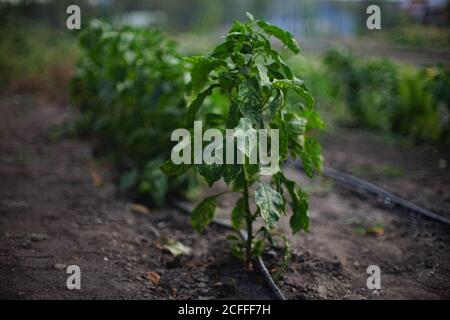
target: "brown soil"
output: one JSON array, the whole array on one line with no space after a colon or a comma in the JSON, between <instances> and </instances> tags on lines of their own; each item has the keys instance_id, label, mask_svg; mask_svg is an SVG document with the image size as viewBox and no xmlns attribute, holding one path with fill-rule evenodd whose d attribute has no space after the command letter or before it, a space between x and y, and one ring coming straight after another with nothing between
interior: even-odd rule
<instances>
[{"instance_id":1,"label":"brown soil","mask_svg":"<svg viewBox=\"0 0 450 320\"><path fill-rule=\"evenodd\" d=\"M93 160L90 142L54 139L48 129L73 115L68 109L48 104L36 104L30 98L0 98L2 113L0 120L0 238L0 297L27 299L53 298L86 299L212 299L216 298L271 299L271 295L256 272L248 274L243 271L242 263L231 256L226 238L228 232L211 226L203 237L195 234L184 216L171 209L150 209L149 213L132 213L127 200L117 193L111 181L112 169ZM325 178L308 179L292 167L288 175L300 180L311 195L311 232L290 237L294 253L291 265L279 283L285 294L292 299L395 299L400 298L437 299L450 297L450 256L448 250L450 243L450 228L413 216L384 209L364 198L360 198ZM448 212L448 177L423 159L434 159L418 149L410 149L414 156L407 163L408 172L395 185L389 175L378 182L385 183L401 196L402 189L409 195L419 190L423 205L431 209L438 202L442 213ZM383 154L385 145L349 131L342 139L331 137L325 141L325 155L332 166L353 171L361 163L403 159L408 151L389 147L392 153ZM161 237L170 237L193 249L191 255L175 257L161 248ZM66 287L67 275L62 265L79 264L82 274L82 289L70 291ZM380 291L372 292L366 288L366 268L373 264L380 266L382 277ZM264 256L271 269L275 268L280 255L277 250L271 250ZM146 272L154 272L161 276L160 284L151 283ZM226 196L221 203L226 212L236 199ZM288 230L287 219L283 219L280 228ZM368 143L373 143L374 155L370 154ZM424 172L418 177L410 173ZM345 139L354 139L351 144Z\"/></svg>"},{"instance_id":2,"label":"brown soil","mask_svg":"<svg viewBox=\"0 0 450 320\"><path fill-rule=\"evenodd\" d=\"M36 103L31 99L17 97L1 99L0 142L0 298L33 299L272 299L271 293L267 290L256 272L248 274L243 271L242 263L230 255L226 232L212 228L202 237L194 233L185 216L168 209L152 210L148 213L135 213L130 211L128 202L115 194L115 189L109 180L111 171L96 164L91 154L91 146L88 142L52 139L48 129L53 125L59 124L70 116L69 110L52 105ZM192 255L175 257L161 248L161 237L166 237L179 241L193 249ZM79 265L81 272L81 290L68 290L66 286L67 277L65 265ZM156 272L161 278L159 284L154 284L148 279L147 272Z\"/></svg>"},{"instance_id":3,"label":"brown soil","mask_svg":"<svg viewBox=\"0 0 450 320\"><path fill-rule=\"evenodd\" d=\"M341 129L335 134L327 134L323 138L324 157L328 166L363 178L392 192L413 203L450 218L450 153L438 150L428 146L413 146L403 141L389 140L385 137L372 135L361 131L352 131Z\"/></svg>"},{"instance_id":4,"label":"brown soil","mask_svg":"<svg viewBox=\"0 0 450 320\"><path fill-rule=\"evenodd\" d=\"M448 253L450 242L450 227L402 212L382 208L368 199L359 197L326 179L316 177L311 185L315 187L310 191L311 225L311 233L290 237L293 248L298 251L282 285L283 289L290 298L311 297L315 298L382 299L434 299L450 297L450 257ZM369 291L366 285L367 275L366 270L369 265L377 265L381 268L382 279L381 290L374 292ZM291 175L305 181L305 177L292 170ZM282 229L288 230L287 220Z\"/></svg>"},{"instance_id":5,"label":"brown soil","mask_svg":"<svg viewBox=\"0 0 450 320\"><path fill-rule=\"evenodd\" d=\"M337 185L331 179L320 177L310 179L293 167L285 168L289 177L299 182L310 195L310 205L311 229L309 233L291 234L288 217L283 217L279 225L281 230L288 234L293 253L292 261L284 277L279 283L282 290L289 299L435 299L450 298L450 256L448 252L450 244L450 227L407 213L382 207L376 201L369 198L361 198L358 194ZM367 289L367 268L371 265L378 265L381 270L381 290L371 291ZM276 271L281 257L279 250L273 250L264 257L270 268ZM222 200L224 218L236 200L231 194ZM223 186L217 185L215 192Z\"/></svg>"}]
</instances>

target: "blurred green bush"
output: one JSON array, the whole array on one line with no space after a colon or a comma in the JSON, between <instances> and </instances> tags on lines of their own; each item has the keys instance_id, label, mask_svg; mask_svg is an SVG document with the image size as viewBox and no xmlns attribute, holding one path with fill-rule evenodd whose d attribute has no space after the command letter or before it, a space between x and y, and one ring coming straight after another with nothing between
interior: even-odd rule
<instances>
[{"instance_id":1,"label":"blurred green bush","mask_svg":"<svg viewBox=\"0 0 450 320\"><path fill-rule=\"evenodd\" d=\"M63 33L35 23L22 21L18 23L0 23L0 86L3 90L24 93L40 94L48 98L60 100L66 100L69 93L65 90L73 75L74 65L78 56L79 50L75 39Z\"/></svg>"},{"instance_id":2,"label":"blurred green bush","mask_svg":"<svg viewBox=\"0 0 450 320\"><path fill-rule=\"evenodd\" d=\"M353 126L378 130L388 133L400 134L418 142L425 142L446 145L450 145L449 132L450 128L449 107L450 72L441 66L427 67L418 70L402 66L396 65L385 59L365 60L353 56L348 50L340 49L334 49L326 53L323 60L334 88L331 95L337 100L343 100L350 116L349 123Z\"/></svg>"},{"instance_id":3,"label":"blurred green bush","mask_svg":"<svg viewBox=\"0 0 450 320\"><path fill-rule=\"evenodd\" d=\"M396 44L421 48L432 49L450 49L450 27L427 26L418 24L409 23L396 28L391 31L388 31L385 37L392 42Z\"/></svg>"},{"instance_id":4,"label":"blurred green bush","mask_svg":"<svg viewBox=\"0 0 450 320\"><path fill-rule=\"evenodd\" d=\"M169 178L158 168L163 161L170 157L172 145L170 137L173 130L185 126L181 115L185 112L184 91L184 82L185 68L173 42L157 29L143 29L127 27L116 29L99 21L93 21L90 26L83 31L80 37L80 43L84 53L78 65L77 72L72 84L74 101L80 106L81 114L77 127L78 131L94 135L100 142L102 147L121 170L120 184L123 189L137 191L140 195L149 195L156 204L162 204L169 191L191 190L195 183L193 177Z\"/></svg>"},{"instance_id":5,"label":"blurred green bush","mask_svg":"<svg viewBox=\"0 0 450 320\"><path fill-rule=\"evenodd\" d=\"M335 96L341 96L344 100L350 114L350 121L352 125L372 129L380 129L384 131L389 131L393 110L392 106L395 102L396 96L397 71L395 66L387 60L373 60L367 62L356 58L347 50L341 48L328 51L323 60L329 71L335 91Z\"/></svg>"}]
</instances>

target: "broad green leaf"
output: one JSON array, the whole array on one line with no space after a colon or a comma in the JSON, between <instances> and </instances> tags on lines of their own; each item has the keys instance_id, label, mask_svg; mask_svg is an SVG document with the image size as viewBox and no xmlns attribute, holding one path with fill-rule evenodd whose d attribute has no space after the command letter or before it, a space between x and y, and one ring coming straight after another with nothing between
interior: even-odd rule
<instances>
[{"instance_id":1,"label":"broad green leaf","mask_svg":"<svg viewBox=\"0 0 450 320\"><path fill-rule=\"evenodd\" d=\"M281 57L277 57L279 58L277 59L281 66L285 74L286 78L291 80L292 79L294 78L294 75L291 69L284 61L282 61Z\"/></svg>"},{"instance_id":2,"label":"broad green leaf","mask_svg":"<svg viewBox=\"0 0 450 320\"><path fill-rule=\"evenodd\" d=\"M260 170L260 166L257 164L250 164L246 162L245 166L246 176L247 174L247 179L249 183L250 184L258 179L258 175Z\"/></svg>"},{"instance_id":3,"label":"broad green leaf","mask_svg":"<svg viewBox=\"0 0 450 320\"><path fill-rule=\"evenodd\" d=\"M194 229L198 232L203 232L204 228L211 223L214 217L215 212L217 205L217 197L221 194L212 196L206 198L202 201L200 203L193 211L190 218L191 223Z\"/></svg>"},{"instance_id":4,"label":"broad green leaf","mask_svg":"<svg viewBox=\"0 0 450 320\"><path fill-rule=\"evenodd\" d=\"M212 91L213 87L212 86L210 87L204 91L198 94L194 100L188 105L186 115L186 123L187 125L191 125L195 119L197 113L204 101L206 97L210 95Z\"/></svg>"},{"instance_id":5,"label":"broad green leaf","mask_svg":"<svg viewBox=\"0 0 450 320\"><path fill-rule=\"evenodd\" d=\"M288 32L276 26L270 24L264 21L258 21L257 23L259 27L260 27L268 34L273 36L277 38L293 52L296 54L300 52L300 49L297 42L291 33Z\"/></svg>"},{"instance_id":6,"label":"broad green leaf","mask_svg":"<svg viewBox=\"0 0 450 320\"><path fill-rule=\"evenodd\" d=\"M284 201L280 193L273 188L268 184L264 182L260 182L254 194L255 198L255 202L258 207L263 218L266 224L269 228L273 228L276 224L280 217L284 206Z\"/></svg>"},{"instance_id":7,"label":"broad green leaf","mask_svg":"<svg viewBox=\"0 0 450 320\"><path fill-rule=\"evenodd\" d=\"M241 230L243 228L246 215L245 202L244 198L240 198L236 203L236 204L231 213L231 220L233 228L237 230Z\"/></svg>"},{"instance_id":8,"label":"broad green leaf","mask_svg":"<svg viewBox=\"0 0 450 320\"><path fill-rule=\"evenodd\" d=\"M257 257L261 256L264 250L265 240L264 238L260 239L253 240L252 245L252 256L256 256Z\"/></svg>"},{"instance_id":9,"label":"broad green leaf","mask_svg":"<svg viewBox=\"0 0 450 320\"><path fill-rule=\"evenodd\" d=\"M267 116L270 121L280 109L283 107L284 101L284 96L282 91L278 90L277 90L275 94L269 99L268 109L268 113Z\"/></svg>"},{"instance_id":10,"label":"broad green leaf","mask_svg":"<svg viewBox=\"0 0 450 320\"><path fill-rule=\"evenodd\" d=\"M294 190L296 200L292 202L292 207L293 213L290 220L290 225L294 234L302 230L309 231L309 209L308 198L307 194L299 190Z\"/></svg>"},{"instance_id":11,"label":"broad green leaf","mask_svg":"<svg viewBox=\"0 0 450 320\"><path fill-rule=\"evenodd\" d=\"M237 102L232 102L230 105L228 113L227 123L226 124L227 128L233 128L237 127L242 116Z\"/></svg>"},{"instance_id":12,"label":"broad green leaf","mask_svg":"<svg viewBox=\"0 0 450 320\"><path fill-rule=\"evenodd\" d=\"M229 41L227 41L217 46L214 50L212 54L213 57L220 59L225 59L233 49L233 43Z\"/></svg>"},{"instance_id":13,"label":"broad green leaf","mask_svg":"<svg viewBox=\"0 0 450 320\"><path fill-rule=\"evenodd\" d=\"M261 104L260 89L258 83L253 79L247 79L239 85L238 92L237 101L239 109L243 116L251 120L253 124L257 125L262 126L263 121L261 111L262 106Z\"/></svg>"},{"instance_id":14,"label":"broad green leaf","mask_svg":"<svg viewBox=\"0 0 450 320\"><path fill-rule=\"evenodd\" d=\"M209 113L205 115L205 126L206 124L208 128L216 128L221 126L224 125L225 121L224 117L222 115L213 113Z\"/></svg>"},{"instance_id":15,"label":"broad green leaf","mask_svg":"<svg viewBox=\"0 0 450 320\"><path fill-rule=\"evenodd\" d=\"M261 87L265 87L270 88L271 86L271 82L268 75L268 71L266 66L261 62L257 62L256 65L258 72Z\"/></svg>"},{"instance_id":16,"label":"broad green leaf","mask_svg":"<svg viewBox=\"0 0 450 320\"><path fill-rule=\"evenodd\" d=\"M184 164L176 165L170 160L165 161L160 167L163 172L168 175L174 175L174 176L183 174L190 169L192 165Z\"/></svg>"},{"instance_id":17,"label":"broad green leaf","mask_svg":"<svg viewBox=\"0 0 450 320\"><path fill-rule=\"evenodd\" d=\"M321 146L315 138L311 137L306 137L303 149L300 151L300 155L305 171L308 176L312 177L315 169L320 173L321 171L322 173L323 159L321 152Z\"/></svg>"},{"instance_id":18,"label":"broad green leaf","mask_svg":"<svg viewBox=\"0 0 450 320\"><path fill-rule=\"evenodd\" d=\"M307 122L306 130L308 131L315 128L318 129L324 129L325 125L321 118L319 113L312 109L311 109L304 111L303 116L306 118Z\"/></svg>"},{"instance_id":19,"label":"broad green leaf","mask_svg":"<svg viewBox=\"0 0 450 320\"><path fill-rule=\"evenodd\" d=\"M222 177L222 174L224 169L224 165L220 164L216 164L212 163L214 164L203 164L197 165L197 168L199 172L205 179L210 187Z\"/></svg>"},{"instance_id":20,"label":"broad green leaf","mask_svg":"<svg viewBox=\"0 0 450 320\"><path fill-rule=\"evenodd\" d=\"M287 113L285 114L285 118L287 125L287 127L290 138L296 140L299 135L303 135L305 132L307 124L307 121L308 120L296 113Z\"/></svg>"},{"instance_id":21,"label":"broad green leaf","mask_svg":"<svg viewBox=\"0 0 450 320\"><path fill-rule=\"evenodd\" d=\"M192 92L192 94L197 94L201 90L202 90L206 83L208 82L211 71L225 64L225 62L219 59L214 58L212 57L197 56L191 57L186 59L186 61L193 64L193 67L191 71L191 80L190 84Z\"/></svg>"},{"instance_id":22,"label":"broad green leaf","mask_svg":"<svg viewBox=\"0 0 450 320\"><path fill-rule=\"evenodd\" d=\"M232 183L231 185L231 189L235 192L242 192L244 188L245 183L245 179L244 172L241 170L238 175Z\"/></svg>"},{"instance_id":23,"label":"broad green leaf","mask_svg":"<svg viewBox=\"0 0 450 320\"><path fill-rule=\"evenodd\" d=\"M286 78L290 80L294 78L294 75L292 71L289 67L282 59L278 53L275 50L271 49L267 51L271 57L275 62L270 65L270 68L272 72L276 70L278 74L275 78L280 79ZM286 74L284 76L280 73L279 72L281 67L282 71Z\"/></svg>"},{"instance_id":24,"label":"broad green leaf","mask_svg":"<svg viewBox=\"0 0 450 320\"><path fill-rule=\"evenodd\" d=\"M307 194L301 191L297 186L295 182L287 179L284 175L280 175L290 195L291 199L291 206L293 213L290 220L290 225L292 230L294 234L302 230L308 231L309 227L309 211L308 198Z\"/></svg>"},{"instance_id":25,"label":"broad green leaf","mask_svg":"<svg viewBox=\"0 0 450 320\"><path fill-rule=\"evenodd\" d=\"M247 30L246 25L238 21L234 20L231 28L228 33L229 34L231 34L237 32L246 32Z\"/></svg>"},{"instance_id":26,"label":"broad green leaf","mask_svg":"<svg viewBox=\"0 0 450 320\"><path fill-rule=\"evenodd\" d=\"M300 96L304 99L308 107L308 108L312 108L314 106L315 100L307 90L305 85L303 81L297 78L295 78L290 80L286 79L277 80L272 83L273 87L286 90L290 89L294 91Z\"/></svg>"},{"instance_id":27,"label":"broad green leaf","mask_svg":"<svg viewBox=\"0 0 450 320\"><path fill-rule=\"evenodd\" d=\"M237 164L225 164L224 167L223 174L224 180L226 183L228 185L234 181L238 176L241 171L242 167L241 165Z\"/></svg>"}]
</instances>

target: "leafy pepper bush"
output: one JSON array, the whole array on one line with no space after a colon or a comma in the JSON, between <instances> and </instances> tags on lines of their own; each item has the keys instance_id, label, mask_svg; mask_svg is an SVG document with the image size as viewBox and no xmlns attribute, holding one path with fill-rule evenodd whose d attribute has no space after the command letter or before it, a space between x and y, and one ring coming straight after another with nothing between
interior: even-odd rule
<instances>
[{"instance_id":1,"label":"leafy pepper bush","mask_svg":"<svg viewBox=\"0 0 450 320\"><path fill-rule=\"evenodd\" d=\"M327 67L332 81L335 85L336 96L343 97L348 109L351 119L352 125L358 127L364 127L370 129L377 129L387 132L391 129L397 99L398 71L395 65L384 59L372 60L367 62L359 59L354 56L346 49L341 48L328 51L324 57L324 63Z\"/></svg>"},{"instance_id":2,"label":"leafy pepper bush","mask_svg":"<svg viewBox=\"0 0 450 320\"><path fill-rule=\"evenodd\" d=\"M310 176L322 167L321 145L308 132L315 128L321 128L323 124L318 113L314 109L314 100L302 80L296 77L271 44L272 37L281 41L284 46L294 53L299 53L299 46L291 34L264 21L256 20L248 13L248 23L235 22L221 44L217 46L210 55L189 57L187 61L191 64L191 78L187 89L188 104L186 114L186 126L192 128L194 120L199 118L204 119L205 127L219 129L223 134L226 129L240 128L246 130L269 129L279 129L280 163L285 162L289 157L301 159L306 172ZM232 226L237 230L246 229L247 237L244 241L236 236L230 236L233 253L245 260L246 268L250 270L252 257L261 255L266 244L281 240L285 247L284 263L289 259L288 243L284 234L276 233L275 228L282 215L290 214L290 223L293 233L309 229L308 204L308 196L296 183L285 176L280 166L267 181L261 174L261 166L250 163L246 154L244 164L221 164L175 165L169 160L162 167L167 174L178 174L190 169L196 170L211 185L223 178L229 187L228 192L238 192L240 197L231 213ZM202 232L213 220L218 204L218 199L223 193L205 198L193 211L191 217L191 223L197 232ZM218 93L228 100L228 108L217 113L201 110L209 95ZM295 104L285 104L288 93L298 96ZM255 223L258 219L263 225L255 231ZM288 202L292 210L288 212Z\"/></svg>"},{"instance_id":3,"label":"leafy pepper bush","mask_svg":"<svg viewBox=\"0 0 450 320\"><path fill-rule=\"evenodd\" d=\"M413 69L403 66L393 64L385 59L373 59L366 61L354 56L347 49L332 49L324 56L324 63L328 69L331 81L335 84L333 93L336 99L343 98L348 109L348 113L351 117L352 125L401 135L409 138L417 142L426 142L448 147L450 143L449 98L449 70L441 66L429 66L419 69Z\"/></svg>"},{"instance_id":4,"label":"leafy pepper bush","mask_svg":"<svg viewBox=\"0 0 450 320\"><path fill-rule=\"evenodd\" d=\"M421 142L433 142L445 146L450 145L450 138L449 134L450 130L450 109L448 89L450 88L449 76L450 72L442 67L426 67L418 71L414 70L404 70L401 74L401 80L398 84L398 90L399 94L392 126L393 131ZM447 87L447 91L442 89Z\"/></svg>"},{"instance_id":5,"label":"leafy pepper bush","mask_svg":"<svg viewBox=\"0 0 450 320\"><path fill-rule=\"evenodd\" d=\"M78 65L77 73L73 83L73 97L80 107L81 115L79 122L79 130L96 137L102 147L122 169L120 183L123 189L137 191L141 194L151 197L157 204L162 204L169 190L185 190L195 185L195 180L186 176L177 179L169 178L158 167L170 154L171 146L170 135L173 130L184 125L181 115L185 109L184 95L184 71L182 58L177 54L175 44L157 29L142 29L127 27L116 29L105 23L95 21L81 33L80 42L85 53Z\"/></svg>"}]
</instances>

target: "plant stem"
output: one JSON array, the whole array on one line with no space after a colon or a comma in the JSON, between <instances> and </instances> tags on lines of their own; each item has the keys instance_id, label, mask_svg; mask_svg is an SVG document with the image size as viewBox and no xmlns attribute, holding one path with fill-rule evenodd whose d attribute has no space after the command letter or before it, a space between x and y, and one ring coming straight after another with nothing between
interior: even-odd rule
<instances>
[{"instance_id":1,"label":"plant stem","mask_svg":"<svg viewBox=\"0 0 450 320\"><path fill-rule=\"evenodd\" d=\"M251 255L253 235L252 227L253 219L250 209L249 202L248 182L245 167L245 165L243 165L244 179L244 187L243 196L245 204L246 218L247 233L246 248L246 255L245 266L247 271L251 271Z\"/></svg>"}]
</instances>

